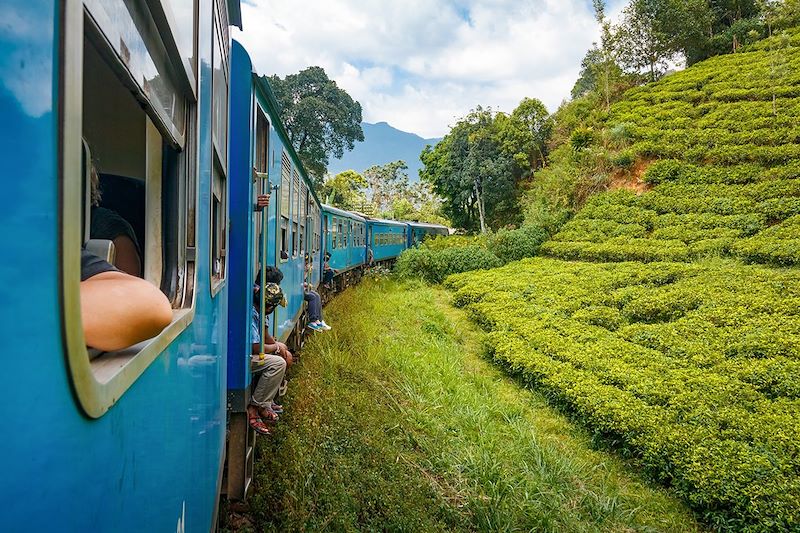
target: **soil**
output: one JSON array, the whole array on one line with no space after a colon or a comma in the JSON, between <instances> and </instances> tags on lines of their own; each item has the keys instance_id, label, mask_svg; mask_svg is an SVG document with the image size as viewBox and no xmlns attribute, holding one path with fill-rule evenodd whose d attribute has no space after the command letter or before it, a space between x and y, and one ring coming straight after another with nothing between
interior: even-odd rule
<instances>
[{"instance_id":1,"label":"soil","mask_svg":"<svg viewBox=\"0 0 800 533\"><path fill-rule=\"evenodd\" d=\"M655 159L639 159L634 164L630 170L620 170L612 174L609 190L625 189L630 190L639 195L640 195L652 189L653 186L643 181L643 175Z\"/></svg>"}]
</instances>

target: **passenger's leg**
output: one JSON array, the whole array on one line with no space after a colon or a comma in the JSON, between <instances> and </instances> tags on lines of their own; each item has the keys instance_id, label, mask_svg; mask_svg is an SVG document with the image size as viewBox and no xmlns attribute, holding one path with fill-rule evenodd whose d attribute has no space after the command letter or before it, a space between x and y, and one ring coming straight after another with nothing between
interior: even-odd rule
<instances>
[{"instance_id":1,"label":"passenger's leg","mask_svg":"<svg viewBox=\"0 0 800 533\"><path fill-rule=\"evenodd\" d=\"M274 414L272 411L271 406L285 375L286 367L286 362L282 357L274 355L266 355L266 361L264 364L264 369L261 373L251 398L251 404L263 417L265 412Z\"/></svg>"},{"instance_id":2,"label":"passenger's leg","mask_svg":"<svg viewBox=\"0 0 800 533\"><path fill-rule=\"evenodd\" d=\"M322 308L320 295L314 291L307 291L304 296L304 300L308 302L308 307L309 321L313 323L320 322L322 319Z\"/></svg>"}]
</instances>

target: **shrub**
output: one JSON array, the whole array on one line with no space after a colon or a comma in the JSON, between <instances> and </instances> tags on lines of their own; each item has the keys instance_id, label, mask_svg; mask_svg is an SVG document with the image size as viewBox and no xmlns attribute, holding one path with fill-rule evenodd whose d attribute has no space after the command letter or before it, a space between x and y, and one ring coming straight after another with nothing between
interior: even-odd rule
<instances>
[{"instance_id":1,"label":"shrub","mask_svg":"<svg viewBox=\"0 0 800 533\"><path fill-rule=\"evenodd\" d=\"M549 236L545 229L541 227L532 225L524 225L522 228L513 230L502 229L489 237L487 244L487 248L504 263L521 259L527 257L533 257L538 251L540 246Z\"/></svg>"},{"instance_id":2,"label":"shrub","mask_svg":"<svg viewBox=\"0 0 800 533\"><path fill-rule=\"evenodd\" d=\"M754 531L792 531L800 527L800 424L800 373L800 312L800 271L771 269L718 261L712 264L638 263L592 264L533 258L492 270L459 274L448 278L445 284L455 293L453 299L485 327L497 361L568 408L591 430L628 450L629 455L688 501L709 522L727 529Z\"/></svg>"},{"instance_id":3,"label":"shrub","mask_svg":"<svg viewBox=\"0 0 800 533\"><path fill-rule=\"evenodd\" d=\"M401 277L420 277L432 283L441 283L448 275L474 270L494 268L502 265L502 261L484 247L472 245L471 246L455 247L433 250L424 246L409 249L403 252L397 260L396 271Z\"/></svg>"}]
</instances>

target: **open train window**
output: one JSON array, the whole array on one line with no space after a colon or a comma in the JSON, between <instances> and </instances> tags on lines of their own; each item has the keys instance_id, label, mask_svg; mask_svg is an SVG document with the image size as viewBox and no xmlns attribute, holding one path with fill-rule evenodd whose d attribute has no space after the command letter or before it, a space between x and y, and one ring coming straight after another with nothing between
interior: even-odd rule
<instances>
[{"instance_id":1,"label":"open train window","mask_svg":"<svg viewBox=\"0 0 800 533\"><path fill-rule=\"evenodd\" d=\"M260 106L256 106L256 133L253 169L255 173L253 183L253 199L259 194L269 194L268 170L269 160L269 132L270 124L264 112ZM266 230L266 223L268 215L265 211L257 211L255 215L255 240L256 246L253 247L253 263L254 271L258 269L262 238L262 232Z\"/></svg>"},{"instance_id":2,"label":"open train window","mask_svg":"<svg viewBox=\"0 0 800 533\"><path fill-rule=\"evenodd\" d=\"M211 291L213 297L222 288L226 275L226 247L228 214L227 209L227 157L229 66L229 42L227 13L215 2L213 31L212 70L212 123L213 153L211 195L210 237L211 245Z\"/></svg>"},{"instance_id":3,"label":"open train window","mask_svg":"<svg viewBox=\"0 0 800 533\"><path fill-rule=\"evenodd\" d=\"M337 219L333 216L331 226L330 240L332 249L337 249L338 245Z\"/></svg>"},{"instance_id":4,"label":"open train window","mask_svg":"<svg viewBox=\"0 0 800 533\"><path fill-rule=\"evenodd\" d=\"M280 197L279 213L280 223L280 252L279 256L283 262L289 253L289 230L290 205L291 167L291 163L287 152L283 150L281 160L281 174Z\"/></svg>"},{"instance_id":5,"label":"open train window","mask_svg":"<svg viewBox=\"0 0 800 533\"><path fill-rule=\"evenodd\" d=\"M194 232L197 142L195 75L183 52L194 57L195 45L178 47L175 31L196 39L194 5L189 10L193 16L183 21L180 30L170 27L171 19L139 2L89 0L64 3L59 93L60 102L61 206L63 304L62 317L70 372L76 396L87 415L97 418L106 412L192 320L195 282ZM174 310L172 322L156 337L117 352L106 353L86 347L81 320L79 262L81 244L95 250L98 242L104 243L105 256L129 274L147 279L167 296Z\"/></svg>"}]
</instances>

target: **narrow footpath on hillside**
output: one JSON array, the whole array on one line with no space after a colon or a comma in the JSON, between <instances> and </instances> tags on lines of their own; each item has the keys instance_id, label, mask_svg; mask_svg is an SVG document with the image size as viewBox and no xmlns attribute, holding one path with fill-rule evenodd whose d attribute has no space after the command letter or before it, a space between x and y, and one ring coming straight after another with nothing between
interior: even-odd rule
<instances>
[{"instance_id":1,"label":"narrow footpath on hillside","mask_svg":"<svg viewBox=\"0 0 800 533\"><path fill-rule=\"evenodd\" d=\"M344 531L377 530L406 531L697 531L701 529L685 506L664 491L644 481L635 471L613 454L592 448L592 438L549 405L541 395L523 387L486 359L482 333L463 311L451 307L449 292L423 284L382 279L368 280L338 296L324 311L334 331L317 334L306 346L299 365L292 372L289 394L283 400L287 411L270 439L261 439L257 461L255 492L248 502L249 512L230 515L222 529L268 531Z\"/></svg>"}]
</instances>

